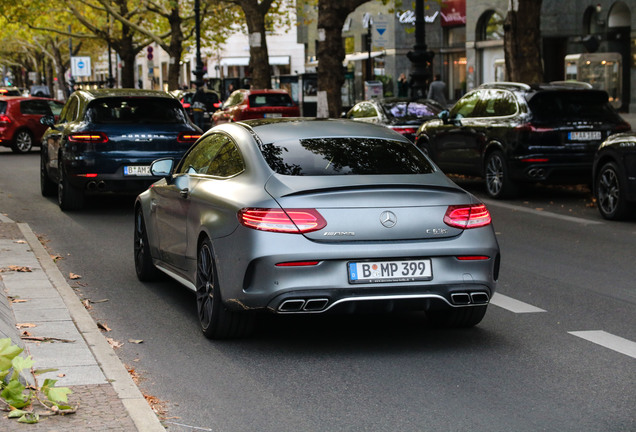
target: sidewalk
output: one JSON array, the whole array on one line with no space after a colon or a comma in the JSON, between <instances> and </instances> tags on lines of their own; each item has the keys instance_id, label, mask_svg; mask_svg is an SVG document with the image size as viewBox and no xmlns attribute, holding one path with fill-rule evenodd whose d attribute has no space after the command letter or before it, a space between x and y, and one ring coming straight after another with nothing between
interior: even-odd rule
<instances>
[{"instance_id":1,"label":"sidewalk","mask_svg":"<svg viewBox=\"0 0 636 432\"><path fill-rule=\"evenodd\" d=\"M16 223L0 213L0 338L10 337L16 344L26 349L21 356L32 355L36 369L54 368L58 370L37 377L39 385L47 378L57 379L56 387L69 387L73 392L69 397L70 406L80 405L77 412L69 415L40 417L40 423L27 425L6 418L6 413L0 412L0 430L5 432L42 431L77 431L166 432L121 362L51 258L27 224ZM47 342L23 340L20 333L26 330L34 337L53 338ZM18 324L34 324L35 327L18 330Z\"/></svg>"}]
</instances>

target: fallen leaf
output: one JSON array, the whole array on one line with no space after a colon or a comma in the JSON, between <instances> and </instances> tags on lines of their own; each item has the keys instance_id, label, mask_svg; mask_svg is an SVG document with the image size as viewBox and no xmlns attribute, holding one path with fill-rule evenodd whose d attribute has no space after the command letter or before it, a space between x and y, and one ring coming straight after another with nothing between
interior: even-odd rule
<instances>
[{"instance_id":1,"label":"fallen leaf","mask_svg":"<svg viewBox=\"0 0 636 432\"><path fill-rule=\"evenodd\" d=\"M99 300L90 300L91 303L95 304L100 303L107 302L110 300L108 299L103 299Z\"/></svg>"},{"instance_id":2,"label":"fallen leaf","mask_svg":"<svg viewBox=\"0 0 636 432\"><path fill-rule=\"evenodd\" d=\"M106 338L109 344L114 348L119 348L124 345L123 344L123 343L116 341L112 338Z\"/></svg>"},{"instance_id":3,"label":"fallen leaf","mask_svg":"<svg viewBox=\"0 0 636 432\"><path fill-rule=\"evenodd\" d=\"M37 325L32 323L17 323L16 326L18 329L27 328L32 328L37 327Z\"/></svg>"},{"instance_id":4,"label":"fallen leaf","mask_svg":"<svg viewBox=\"0 0 636 432\"><path fill-rule=\"evenodd\" d=\"M62 373L61 373L57 375L59 378L62 378L66 376L66 374Z\"/></svg>"},{"instance_id":5,"label":"fallen leaf","mask_svg":"<svg viewBox=\"0 0 636 432\"><path fill-rule=\"evenodd\" d=\"M81 278L81 276L73 273L71 271L69 274L69 278L72 280L76 280Z\"/></svg>"},{"instance_id":6,"label":"fallen leaf","mask_svg":"<svg viewBox=\"0 0 636 432\"><path fill-rule=\"evenodd\" d=\"M110 328L105 324L98 322L97 325L100 329L107 332L111 331L111 328Z\"/></svg>"},{"instance_id":7,"label":"fallen leaf","mask_svg":"<svg viewBox=\"0 0 636 432\"><path fill-rule=\"evenodd\" d=\"M12 299L11 298L11 303L25 303L29 301L24 299L19 299L16 298Z\"/></svg>"},{"instance_id":8,"label":"fallen leaf","mask_svg":"<svg viewBox=\"0 0 636 432\"><path fill-rule=\"evenodd\" d=\"M60 260L64 258L59 255L50 255L51 259L55 262L59 261Z\"/></svg>"},{"instance_id":9,"label":"fallen leaf","mask_svg":"<svg viewBox=\"0 0 636 432\"><path fill-rule=\"evenodd\" d=\"M30 337L33 335L28 331L26 330L22 332L21 337Z\"/></svg>"},{"instance_id":10,"label":"fallen leaf","mask_svg":"<svg viewBox=\"0 0 636 432\"><path fill-rule=\"evenodd\" d=\"M130 343L139 344L143 343L143 340L141 340L129 339L128 342Z\"/></svg>"},{"instance_id":11,"label":"fallen leaf","mask_svg":"<svg viewBox=\"0 0 636 432\"><path fill-rule=\"evenodd\" d=\"M24 240L15 240L14 243L19 244L25 244L28 243Z\"/></svg>"},{"instance_id":12,"label":"fallen leaf","mask_svg":"<svg viewBox=\"0 0 636 432\"><path fill-rule=\"evenodd\" d=\"M87 310L91 310L92 308L92 306L90 304L90 300L86 299L87 300L83 300L82 303Z\"/></svg>"}]
</instances>

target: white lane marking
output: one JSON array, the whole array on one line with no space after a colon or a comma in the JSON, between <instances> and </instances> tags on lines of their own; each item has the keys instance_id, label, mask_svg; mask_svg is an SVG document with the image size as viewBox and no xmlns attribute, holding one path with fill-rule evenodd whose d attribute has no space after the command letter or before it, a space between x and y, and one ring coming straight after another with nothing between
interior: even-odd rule
<instances>
[{"instance_id":1,"label":"white lane marking","mask_svg":"<svg viewBox=\"0 0 636 432\"><path fill-rule=\"evenodd\" d=\"M570 222L577 223L585 225L596 224L603 224L604 222L600 221L564 215L559 214L547 211L538 210L516 205L505 203L498 201L491 200L485 199L481 199L488 207L492 206L506 208L512 210L524 212L534 214L540 216L550 217Z\"/></svg>"},{"instance_id":2,"label":"white lane marking","mask_svg":"<svg viewBox=\"0 0 636 432\"><path fill-rule=\"evenodd\" d=\"M618 336L599 330L595 331L582 331L568 332L568 333L602 346L636 359L636 343Z\"/></svg>"},{"instance_id":3,"label":"white lane marking","mask_svg":"<svg viewBox=\"0 0 636 432\"><path fill-rule=\"evenodd\" d=\"M547 312L544 310L539 308L504 295L499 293L495 293L491 299L490 303L515 313L528 313Z\"/></svg>"}]
</instances>

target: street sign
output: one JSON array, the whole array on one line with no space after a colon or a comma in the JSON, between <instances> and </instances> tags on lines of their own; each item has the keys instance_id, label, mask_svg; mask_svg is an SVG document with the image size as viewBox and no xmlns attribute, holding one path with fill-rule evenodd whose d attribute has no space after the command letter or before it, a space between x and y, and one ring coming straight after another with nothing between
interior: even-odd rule
<instances>
[{"instance_id":1,"label":"street sign","mask_svg":"<svg viewBox=\"0 0 636 432\"><path fill-rule=\"evenodd\" d=\"M388 26L389 24L387 15L379 14L373 18L373 24L372 43L374 47L385 48L388 44Z\"/></svg>"},{"instance_id":2,"label":"street sign","mask_svg":"<svg viewBox=\"0 0 636 432\"><path fill-rule=\"evenodd\" d=\"M91 58L86 56L78 57L80 56L71 57L71 75L74 77L91 77Z\"/></svg>"}]
</instances>

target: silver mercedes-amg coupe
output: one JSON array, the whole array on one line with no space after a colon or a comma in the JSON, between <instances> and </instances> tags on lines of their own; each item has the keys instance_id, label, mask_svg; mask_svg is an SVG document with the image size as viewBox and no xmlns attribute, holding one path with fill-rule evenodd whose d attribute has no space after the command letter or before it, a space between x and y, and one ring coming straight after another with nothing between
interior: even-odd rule
<instances>
[{"instance_id":1,"label":"silver mercedes-amg coupe","mask_svg":"<svg viewBox=\"0 0 636 432\"><path fill-rule=\"evenodd\" d=\"M256 311L269 311L280 314L316 314L332 312L387 312L419 309L434 324L447 327L472 327L481 321L496 287L501 255L487 207L476 198L452 183L412 142L386 127L344 120L298 119L264 119L224 124L211 129L193 145L181 161L160 158L151 165L152 174L164 177L138 196L135 205L134 257L136 272L140 281L152 280L161 271L196 292L198 315L203 333L210 338L244 337L252 328Z\"/></svg>"}]
</instances>

